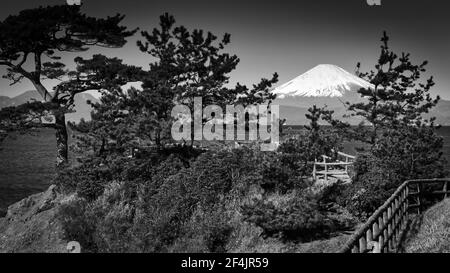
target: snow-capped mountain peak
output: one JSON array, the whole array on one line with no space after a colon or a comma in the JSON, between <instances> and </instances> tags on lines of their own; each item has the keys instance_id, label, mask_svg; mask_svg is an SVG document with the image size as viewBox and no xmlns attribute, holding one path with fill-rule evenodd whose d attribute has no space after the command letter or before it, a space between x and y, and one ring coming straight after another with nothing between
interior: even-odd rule
<instances>
[{"instance_id":1,"label":"snow-capped mountain peak","mask_svg":"<svg viewBox=\"0 0 450 273\"><path fill-rule=\"evenodd\" d=\"M358 77L335 65L327 64L320 64L305 73L278 87L273 91L277 96L278 98L282 98L295 96L310 97L342 97L347 91L355 91L360 88L369 88L373 86L370 83Z\"/></svg>"}]
</instances>

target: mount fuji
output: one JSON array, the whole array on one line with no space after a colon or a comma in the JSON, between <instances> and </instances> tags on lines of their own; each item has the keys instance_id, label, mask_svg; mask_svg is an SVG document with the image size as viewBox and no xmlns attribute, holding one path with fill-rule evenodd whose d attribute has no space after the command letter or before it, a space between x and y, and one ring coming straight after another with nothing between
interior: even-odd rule
<instances>
[{"instance_id":1,"label":"mount fuji","mask_svg":"<svg viewBox=\"0 0 450 273\"><path fill-rule=\"evenodd\" d=\"M329 64L320 64L301 75L276 88L272 92L278 96L274 103L280 105L280 114L282 118L286 118L289 125L298 124L305 124L308 122L305 117L308 108L314 105L321 107L326 105L328 109L334 110L336 118L341 118L345 113L345 102L357 102L362 100L357 91L362 88L373 88L372 84L358 77L335 65ZM357 124L360 120L347 120L353 124Z\"/></svg>"},{"instance_id":2,"label":"mount fuji","mask_svg":"<svg viewBox=\"0 0 450 273\"><path fill-rule=\"evenodd\" d=\"M337 66L328 64L322 64L315 67L303 74L275 89L274 92L279 99L298 96L303 97L343 97L348 92L355 92L361 88L371 88L374 86L366 81L352 74Z\"/></svg>"},{"instance_id":3,"label":"mount fuji","mask_svg":"<svg viewBox=\"0 0 450 273\"><path fill-rule=\"evenodd\" d=\"M342 119L346 113L345 102L355 103L364 101L357 91L363 88L373 88L372 84L358 77L335 65L329 64L320 64L301 75L279 86L272 91L277 97L272 104L278 104L280 107L280 117L287 119L287 125L301 125L309 123L305 116L308 111L308 108L314 105L321 107L326 105L329 110L333 110L335 118ZM450 125L450 101L441 100L438 104L427 116L435 116L438 124L445 125ZM351 124L356 125L362 120L353 117L343 119Z\"/></svg>"}]
</instances>

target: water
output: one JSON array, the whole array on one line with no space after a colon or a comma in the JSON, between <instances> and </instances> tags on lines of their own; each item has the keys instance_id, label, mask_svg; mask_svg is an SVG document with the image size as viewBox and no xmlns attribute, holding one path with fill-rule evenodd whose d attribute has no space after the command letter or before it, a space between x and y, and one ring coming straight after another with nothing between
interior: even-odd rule
<instances>
[{"instance_id":1,"label":"water","mask_svg":"<svg viewBox=\"0 0 450 273\"><path fill-rule=\"evenodd\" d=\"M55 172L55 137L52 129L43 130L38 134L32 136L28 135L19 135L13 138L8 138L5 142L0 151L0 216L6 210L7 206L16 202L32 194L40 192L46 189L51 185ZM450 127L443 127L437 132L444 137L444 145L443 152L448 161L448 165L450 168ZM353 147L347 147L348 150Z\"/></svg>"},{"instance_id":2,"label":"water","mask_svg":"<svg viewBox=\"0 0 450 273\"><path fill-rule=\"evenodd\" d=\"M39 134L31 135L17 135L7 138L3 144L0 151L0 214L5 211L7 206L24 198L32 194L45 190L52 182L55 172L55 161L56 153L55 149L56 143L54 131L50 129L39 131Z\"/></svg>"}]
</instances>

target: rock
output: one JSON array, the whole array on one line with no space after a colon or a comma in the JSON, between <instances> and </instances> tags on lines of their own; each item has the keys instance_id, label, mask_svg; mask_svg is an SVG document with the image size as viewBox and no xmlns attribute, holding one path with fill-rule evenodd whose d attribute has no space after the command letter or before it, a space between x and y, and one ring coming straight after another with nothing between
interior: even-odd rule
<instances>
[{"instance_id":1,"label":"rock","mask_svg":"<svg viewBox=\"0 0 450 273\"><path fill-rule=\"evenodd\" d=\"M57 216L59 205L67 201L67 196L58 195L53 184L47 191L28 197L14 204L9 207L5 218L0 218L0 253L11 252L67 252L67 242L64 238L63 230Z\"/></svg>"}]
</instances>

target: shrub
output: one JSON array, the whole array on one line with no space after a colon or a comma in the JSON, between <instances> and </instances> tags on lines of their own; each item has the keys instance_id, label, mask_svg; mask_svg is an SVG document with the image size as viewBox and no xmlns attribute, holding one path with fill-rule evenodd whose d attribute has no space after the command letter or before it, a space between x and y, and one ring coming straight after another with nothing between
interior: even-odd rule
<instances>
[{"instance_id":1,"label":"shrub","mask_svg":"<svg viewBox=\"0 0 450 273\"><path fill-rule=\"evenodd\" d=\"M299 239L302 241L308 241L321 235L325 228L325 216L321 211L319 205L312 195L304 193L294 193L290 196L279 196L275 198L254 200L248 204L243 205L242 210L245 220L255 224L263 229L265 236L281 235L282 239Z\"/></svg>"},{"instance_id":2,"label":"shrub","mask_svg":"<svg viewBox=\"0 0 450 273\"><path fill-rule=\"evenodd\" d=\"M61 205L59 209L58 216L63 228L65 238L69 241L75 241L79 242L82 247L82 252L97 252L98 250L95 238L95 225L91 222L89 218L86 214L86 209L87 203L81 200L76 201Z\"/></svg>"},{"instance_id":3,"label":"shrub","mask_svg":"<svg viewBox=\"0 0 450 273\"><path fill-rule=\"evenodd\" d=\"M188 221L187 220L183 226L182 235L176 240L170 250L172 252L226 252L228 243L233 229L228 212L223 205L222 203L206 211L199 206L192 215Z\"/></svg>"},{"instance_id":4,"label":"shrub","mask_svg":"<svg viewBox=\"0 0 450 273\"><path fill-rule=\"evenodd\" d=\"M405 127L392 130L386 130L382 132L377 142L370 150L359 155L355 164L355 176L351 187L346 190L340 199L340 204L344 205L356 216L365 219L371 215L377 208L383 204L404 181L412 179L429 178L437 178L445 176L444 163L441 150L442 146L442 139L437 136L433 128L427 127Z\"/></svg>"},{"instance_id":5,"label":"shrub","mask_svg":"<svg viewBox=\"0 0 450 273\"><path fill-rule=\"evenodd\" d=\"M339 216L328 214L321 203L330 194L314 195L305 189L311 184L296 176L298 171L282 164L283 153L264 153L252 148L245 148L230 151L224 150L206 152L187 162L176 154L157 160L150 158L116 160L108 165L99 166L85 164L71 172L80 176L76 178L76 191L86 205L77 209L79 213L67 213L66 217L74 219L72 224L79 230L88 229L91 237L79 239L89 243L88 247L102 252L183 252L187 251L204 252L225 252L236 229L245 224L245 220L262 228L266 236L281 234L284 239L307 240L324 236L328 233L342 226ZM242 202L255 192L262 199L241 207ZM77 236L67 225L67 233ZM95 177L102 178L96 182ZM278 200L272 196L279 196Z\"/></svg>"}]
</instances>

